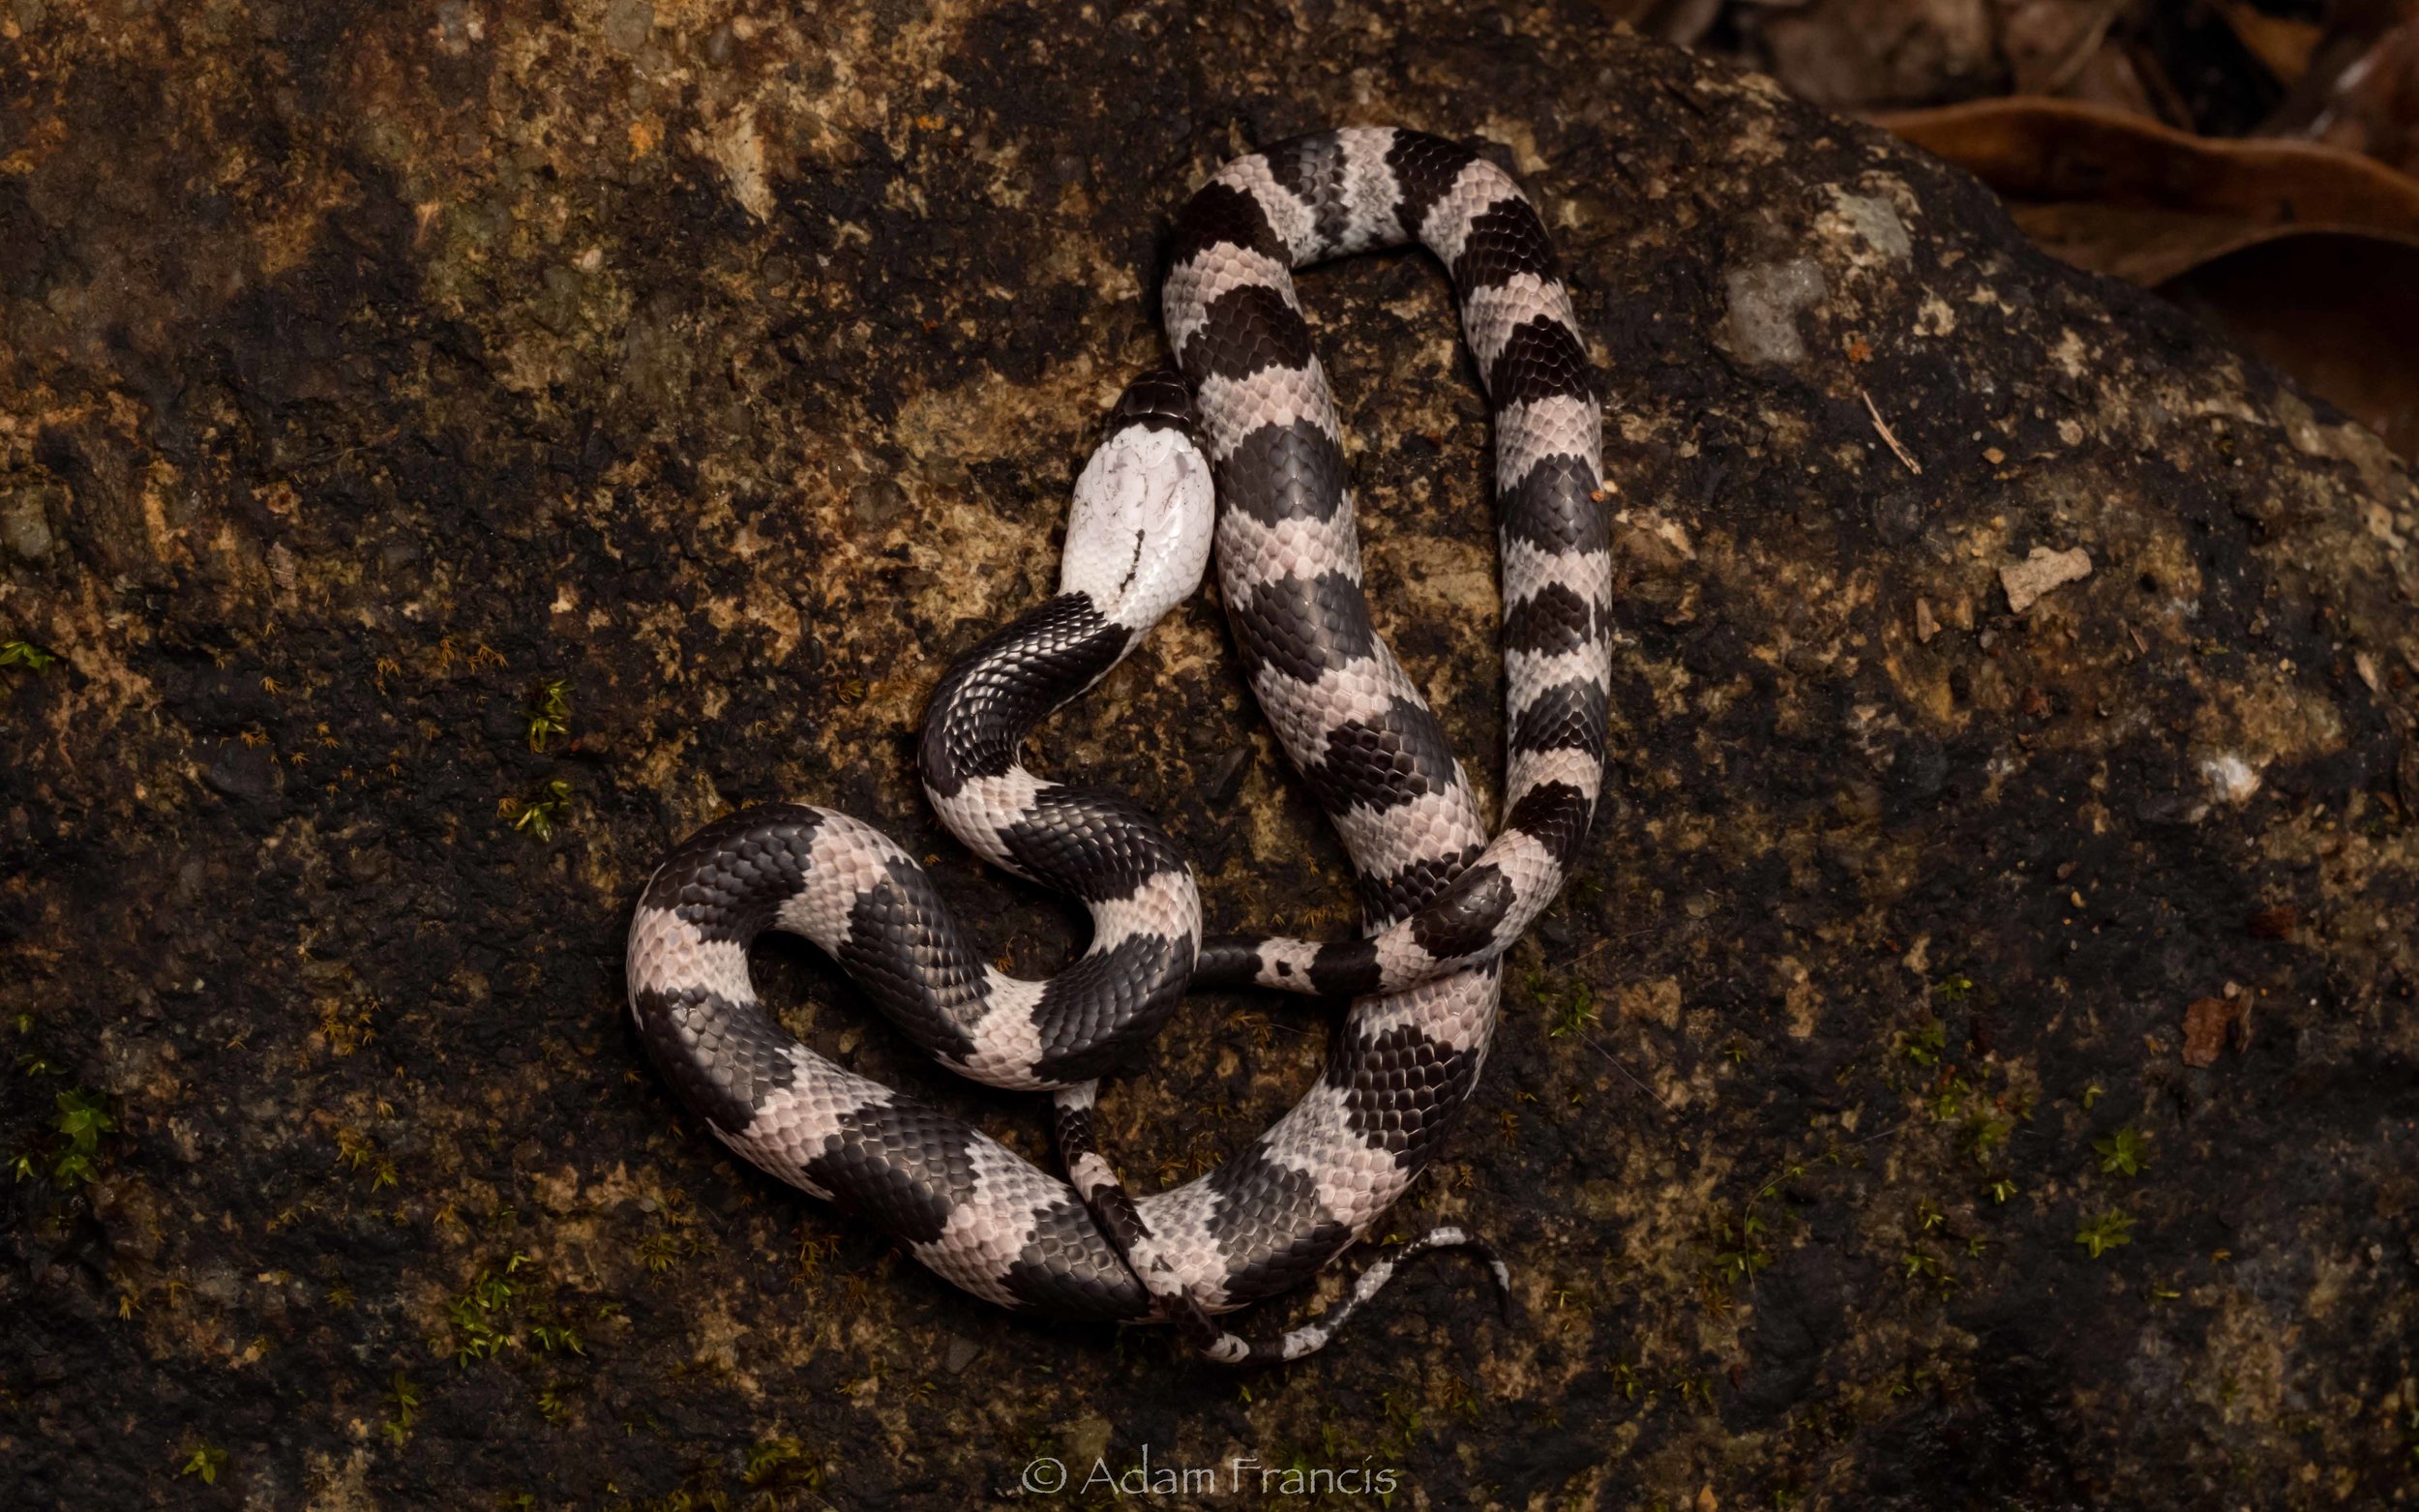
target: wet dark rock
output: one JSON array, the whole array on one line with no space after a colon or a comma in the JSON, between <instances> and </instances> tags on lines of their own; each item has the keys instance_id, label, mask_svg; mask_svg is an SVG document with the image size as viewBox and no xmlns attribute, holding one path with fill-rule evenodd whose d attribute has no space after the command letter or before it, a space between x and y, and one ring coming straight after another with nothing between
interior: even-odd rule
<instances>
[{"instance_id":1,"label":"wet dark rock","mask_svg":"<svg viewBox=\"0 0 2419 1512\"><path fill-rule=\"evenodd\" d=\"M281 784L273 752L236 740L223 742L204 775L205 783L227 797L259 802L275 797Z\"/></svg>"},{"instance_id":2,"label":"wet dark rock","mask_svg":"<svg viewBox=\"0 0 2419 1512\"><path fill-rule=\"evenodd\" d=\"M1907 798L1919 803L1927 803L1939 796L1946 784L1950 766L1948 753L1939 739L1927 733L1917 732L1906 739L1896 752L1891 773L1892 785Z\"/></svg>"},{"instance_id":3,"label":"wet dark rock","mask_svg":"<svg viewBox=\"0 0 2419 1512\"><path fill-rule=\"evenodd\" d=\"M1885 545L1896 547L1913 541L1922 530L1926 520L1926 502L1922 494L1910 489L1896 489L1875 497L1871 507L1874 529Z\"/></svg>"},{"instance_id":4,"label":"wet dark rock","mask_svg":"<svg viewBox=\"0 0 2419 1512\"><path fill-rule=\"evenodd\" d=\"M1229 803L1239 789L1243 773L1251 755L1250 747L1239 746L1225 752L1210 766L1203 783L1204 794L1213 803Z\"/></svg>"}]
</instances>

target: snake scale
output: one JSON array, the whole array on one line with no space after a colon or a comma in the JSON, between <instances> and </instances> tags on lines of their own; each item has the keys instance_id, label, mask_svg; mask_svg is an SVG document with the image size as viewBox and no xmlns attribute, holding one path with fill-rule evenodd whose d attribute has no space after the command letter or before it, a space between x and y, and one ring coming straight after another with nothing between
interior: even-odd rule
<instances>
[{"instance_id":1,"label":"snake scale","mask_svg":"<svg viewBox=\"0 0 2419 1512\"><path fill-rule=\"evenodd\" d=\"M1599 484L1601 410L1544 224L1511 177L1466 146L1403 130L1348 129L1291 140L1225 164L1178 213L1162 283L1163 324L1182 375L1152 374L1129 386L1076 488L1058 596L956 659L929 702L918 759L929 801L965 845L996 865L1085 902L1094 930L1085 956L1045 983L1010 979L985 963L911 856L862 821L812 806L757 806L706 826L672 851L643 891L628 936L628 995L643 1045L682 1100L744 1159L887 1231L937 1274L1000 1306L1064 1319L1175 1322L1210 1358L1234 1363L1295 1358L1318 1349L1410 1252L1474 1240L1442 1229L1372 1264L1329 1313L1267 1344L1248 1344L1211 1319L1299 1286L1360 1238L1424 1168L1478 1080L1497 1013L1502 954L1557 893L1586 838L1605 768L1611 574ZM1337 414L1290 272L1333 256L1417 241L1448 267L1493 417L1508 699L1506 817L1493 837L1441 726L1369 621ZM1198 580L1213 540L1223 597L1247 681L1284 749L1339 833L1361 884L1364 935L1337 942L1202 934L1200 898L1180 853L1130 800L1037 779L1016 757L1033 725L1104 676ZM1132 1065L1190 984L1263 986L1354 998L1317 1081L1295 1108L1230 1162L1177 1189L1130 1200L1090 1137L1095 1080ZM750 987L746 951L766 928L800 934L829 953L885 1015L944 1066L997 1086L1052 1091L1069 1184L969 1125L821 1058L782 1028Z\"/></svg>"}]
</instances>

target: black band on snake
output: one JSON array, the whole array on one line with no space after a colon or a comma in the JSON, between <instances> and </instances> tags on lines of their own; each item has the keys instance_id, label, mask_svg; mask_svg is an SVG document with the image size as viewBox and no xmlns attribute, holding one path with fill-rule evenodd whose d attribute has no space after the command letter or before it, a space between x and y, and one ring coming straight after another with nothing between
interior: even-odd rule
<instances>
[{"instance_id":1,"label":"black band on snake","mask_svg":"<svg viewBox=\"0 0 2419 1512\"><path fill-rule=\"evenodd\" d=\"M1214 1360L1290 1360L1319 1348L1409 1252L1474 1241L1443 1229L1372 1266L1327 1316L1253 1347L1208 1319L1299 1286L1362 1236L1424 1168L1476 1082L1496 1017L1501 955L1556 894L1585 839L1604 772L1611 568L1598 489L1600 417L1589 368L1542 222L1511 178L1468 148L1408 132L1357 128L1290 141L1223 167L1179 213L1162 296L1167 330L1199 416L1199 446L1172 379L1138 382L1078 485L1060 595L952 664L929 705L919 763L935 809L977 854L1090 904L1095 935L1084 958L1047 983L1017 982L984 965L912 859L867 825L829 811L787 805L741 812L691 837L658 870L634 916L628 959L631 1004L645 1045L680 1096L735 1152L887 1230L940 1275L1000 1305L1062 1318L1175 1322ZM1439 725L1369 623L1335 412L1289 271L1352 251L1420 241L1448 266L1493 408L1508 716L1506 820L1492 839ZM1119 662L1201 573L1212 474L1222 593L1253 694L1344 842L1362 885L1366 936L1333 944L1239 937L1201 942L1198 892L1175 846L1130 801L1038 781L1014 761L1027 730ZM1176 1190L1130 1201L1092 1145L1089 1115L1096 1078L1133 1064L1189 980L1356 996L1315 1085L1235 1160ZM941 1063L996 1085L1054 1091L1072 1187L971 1127L814 1055L754 999L747 944L767 927L807 934Z\"/></svg>"}]
</instances>

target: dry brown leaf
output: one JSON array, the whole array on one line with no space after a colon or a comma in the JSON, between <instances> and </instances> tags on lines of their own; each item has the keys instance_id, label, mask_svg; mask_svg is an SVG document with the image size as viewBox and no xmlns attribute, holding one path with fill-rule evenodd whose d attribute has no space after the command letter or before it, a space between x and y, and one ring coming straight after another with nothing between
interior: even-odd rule
<instances>
[{"instance_id":1,"label":"dry brown leaf","mask_svg":"<svg viewBox=\"0 0 2419 1512\"><path fill-rule=\"evenodd\" d=\"M2245 1019L2245 1006L2236 1000L2212 996L2195 1000L2186 1010L2182 1057L2188 1066L2205 1068L2214 1065L2231 1030Z\"/></svg>"},{"instance_id":2,"label":"dry brown leaf","mask_svg":"<svg viewBox=\"0 0 2419 1512\"><path fill-rule=\"evenodd\" d=\"M2235 252L2169 280L2159 290L2286 371L2382 437L2401 458L2419 460L2419 239L2398 241L2345 234L2312 234L2279 238Z\"/></svg>"},{"instance_id":3,"label":"dry brown leaf","mask_svg":"<svg viewBox=\"0 0 2419 1512\"><path fill-rule=\"evenodd\" d=\"M2288 939L2299 923L2298 911L2291 904L2279 904L2255 911L2246 921L2247 932L2256 938L2271 940Z\"/></svg>"},{"instance_id":4,"label":"dry brown leaf","mask_svg":"<svg viewBox=\"0 0 2419 1512\"><path fill-rule=\"evenodd\" d=\"M2065 99L2158 120L2163 114L2154 95L2172 95L2163 80L2146 75L2145 68L2136 61L2133 49L2105 43L2086 54L2068 79L2054 93Z\"/></svg>"},{"instance_id":5,"label":"dry brown leaf","mask_svg":"<svg viewBox=\"0 0 2419 1512\"><path fill-rule=\"evenodd\" d=\"M2228 0L2216 9L2244 47L2283 84L2290 88L2307 72L2325 32L2314 22L2267 15L2243 0Z\"/></svg>"},{"instance_id":6,"label":"dry brown leaf","mask_svg":"<svg viewBox=\"0 0 2419 1512\"><path fill-rule=\"evenodd\" d=\"M2309 124L2308 133L2318 141L2371 155L2406 171L2419 171L2419 19L2387 31L2370 49L2344 69L2333 81L2319 114Z\"/></svg>"},{"instance_id":7,"label":"dry brown leaf","mask_svg":"<svg viewBox=\"0 0 2419 1512\"><path fill-rule=\"evenodd\" d=\"M2419 181L2357 154L2310 143L2258 139L2222 140L2197 137L2140 117L2074 102L2035 97L2011 97L1932 109L1884 114L1873 118L1885 129L1969 170L2009 199L2038 203L2083 201L2232 219L2258 225L2321 224L2419 235Z\"/></svg>"},{"instance_id":8,"label":"dry brown leaf","mask_svg":"<svg viewBox=\"0 0 2419 1512\"><path fill-rule=\"evenodd\" d=\"M2255 224L2231 216L2211 216L2153 208L2085 202L2010 205L2011 215L2036 243L2067 262L2146 287L2159 287L2192 270L2241 251L2279 240L2334 232L2419 246L2419 236L2301 224Z\"/></svg>"},{"instance_id":9,"label":"dry brown leaf","mask_svg":"<svg viewBox=\"0 0 2419 1512\"><path fill-rule=\"evenodd\" d=\"M2214 323L2383 436L2404 458L2419 458L2419 181L2358 154L2312 143L2198 138L2136 117L2065 101L2016 98L1880 118L1895 133L1974 172L2009 200L2012 216L2044 249L2078 266L2155 288Z\"/></svg>"},{"instance_id":10,"label":"dry brown leaf","mask_svg":"<svg viewBox=\"0 0 2419 1512\"><path fill-rule=\"evenodd\" d=\"M2011 70L2016 94L2063 95L2096 55L2102 52L2111 25L2125 9L2126 0L2016 0L2001 10L1998 42Z\"/></svg>"},{"instance_id":11,"label":"dry brown leaf","mask_svg":"<svg viewBox=\"0 0 2419 1512\"><path fill-rule=\"evenodd\" d=\"M1597 8L1609 21L1630 27L1635 32L1682 46L1691 46L1701 42L1722 16L1728 0L1597 0Z\"/></svg>"},{"instance_id":12,"label":"dry brown leaf","mask_svg":"<svg viewBox=\"0 0 2419 1512\"><path fill-rule=\"evenodd\" d=\"M1803 7L1774 10L1759 18L1757 29L1769 52L1770 71L1792 94L1835 108L1855 109L1878 104L1955 97L1993 85L1998 72L1989 0L1817 0Z\"/></svg>"}]
</instances>

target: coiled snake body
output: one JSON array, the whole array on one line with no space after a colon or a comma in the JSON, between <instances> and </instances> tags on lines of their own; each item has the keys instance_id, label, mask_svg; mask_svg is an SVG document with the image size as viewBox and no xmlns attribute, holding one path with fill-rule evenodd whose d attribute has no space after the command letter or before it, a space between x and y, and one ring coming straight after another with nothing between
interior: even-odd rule
<instances>
[{"instance_id":1,"label":"coiled snake body","mask_svg":"<svg viewBox=\"0 0 2419 1512\"><path fill-rule=\"evenodd\" d=\"M1156 375L1130 388L1078 488L1060 596L957 660L929 705L919 759L929 797L969 846L997 864L1087 901L1095 934L1085 957L1046 984L1015 982L982 963L911 858L867 825L826 810L778 805L735 814L690 838L658 870L635 912L627 959L631 1004L645 1046L681 1096L733 1150L774 1174L881 1225L943 1278L1003 1306L1076 1319L1175 1321L1216 1360L1289 1359L1316 1349L1392 1268L1374 1264L1334 1313L1257 1348L1207 1320L1301 1284L1361 1236L1422 1170L1477 1081L1496 1016L1502 954L1555 895L1585 839L1602 778L1609 686L1610 567L1598 485L1600 419L1589 367L1541 222L1512 179L1466 147L1406 131L1351 129L1290 141L1225 165L1179 213L1163 288L1164 324L1199 414L1195 432L1182 385ZM1327 257L1418 240L1447 264L1493 410L1508 709L1505 822L1492 839L1441 726L1369 623L1336 415L1289 272ZM1026 730L1112 667L1201 573L1211 474L1222 594L1253 694L1343 840L1362 885L1366 936L1329 944L1238 936L1202 940L1198 893L1175 846L1131 802L1041 782L1014 763ZM1180 1188L1129 1201L1089 1138L1093 1079L1127 1065L1181 998L1187 980L1357 996L1308 1094L1234 1161ZM801 933L831 953L887 1015L942 1063L996 1085L1053 1090L1073 1187L969 1126L821 1059L786 1032L753 997L745 951L765 927ZM1466 1240L1443 1230L1411 1249Z\"/></svg>"}]
</instances>

